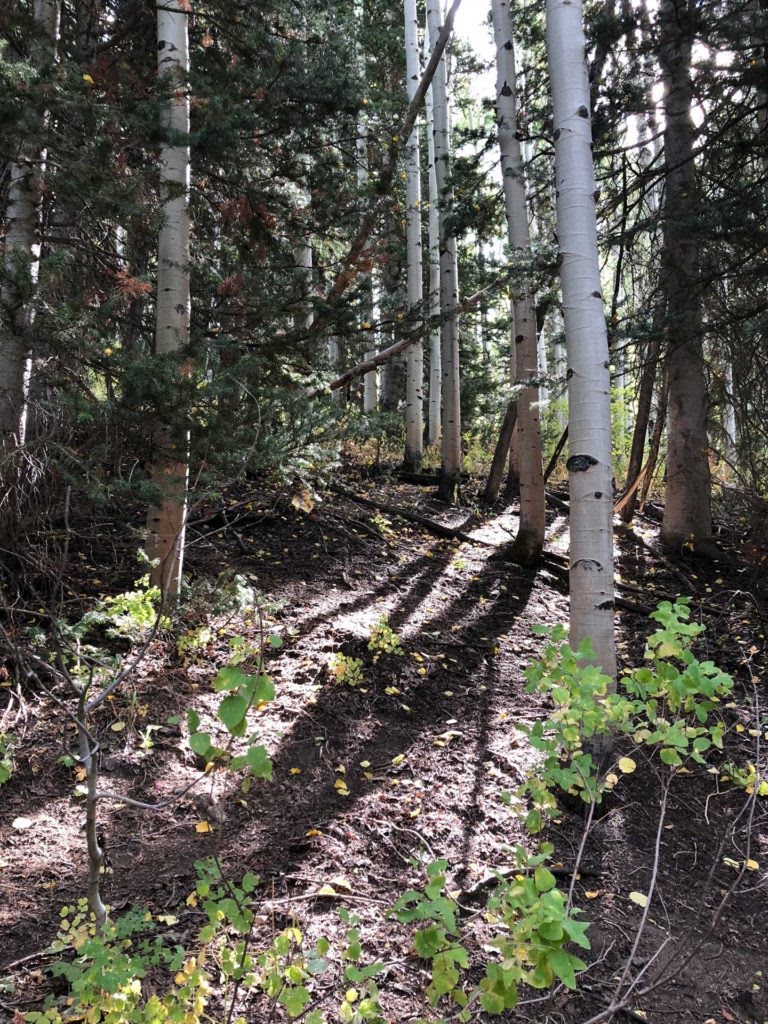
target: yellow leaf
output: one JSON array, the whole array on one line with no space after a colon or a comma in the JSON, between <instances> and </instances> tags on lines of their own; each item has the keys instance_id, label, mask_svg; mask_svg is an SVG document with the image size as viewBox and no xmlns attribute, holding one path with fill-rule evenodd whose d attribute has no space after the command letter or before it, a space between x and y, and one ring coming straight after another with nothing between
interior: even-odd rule
<instances>
[{"instance_id":1,"label":"yellow leaf","mask_svg":"<svg viewBox=\"0 0 768 1024\"><path fill-rule=\"evenodd\" d=\"M357 1001L358 997L358 993L356 989L350 987L345 994L345 998L348 1003L353 1003Z\"/></svg>"},{"instance_id":2,"label":"yellow leaf","mask_svg":"<svg viewBox=\"0 0 768 1024\"><path fill-rule=\"evenodd\" d=\"M363 761L359 762L360 767L367 769L371 767L370 763L367 759Z\"/></svg>"},{"instance_id":3,"label":"yellow leaf","mask_svg":"<svg viewBox=\"0 0 768 1024\"><path fill-rule=\"evenodd\" d=\"M336 772L341 774L345 774L346 770L345 766L343 764L339 764L336 769Z\"/></svg>"},{"instance_id":4,"label":"yellow leaf","mask_svg":"<svg viewBox=\"0 0 768 1024\"><path fill-rule=\"evenodd\" d=\"M752 859L745 860L745 868L749 870L758 870L760 866L758 862Z\"/></svg>"},{"instance_id":5,"label":"yellow leaf","mask_svg":"<svg viewBox=\"0 0 768 1024\"><path fill-rule=\"evenodd\" d=\"M323 884L317 891L316 895L321 896L336 896L338 895L335 890L332 886L328 884Z\"/></svg>"},{"instance_id":6,"label":"yellow leaf","mask_svg":"<svg viewBox=\"0 0 768 1024\"><path fill-rule=\"evenodd\" d=\"M196 892L192 891L187 897L185 902L187 906L194 907L198 906L198 901Z\"/></svg>"},{"instance_id":7,"label":"yellow leaf","mask_svg":"<svg viewBox=\"0 0 768 1024\"><path fill-rule=\"evenodd\" d=\"M662 642L657 649L656 656L661 658L673 656L677 653L679 649L677 645L667 642Z\"/></svg>"},{"instance_id":8,"label":"yellow leaf","mask_svg":"<svg viewBox=\"0 0 768 1024\"><path fill-rule=\"evenodd\" d=\"M289 774L293 775L297 775L301 774L301 769L298 767L291 767L289 770Z\"/></svg>"},{"instance_id":9,"label":"yellow leaf","mask_svg":"<svg viewBox=\"0 0 768 1024\"><path fill-rule=\"evenodd\" d=\"M314 507L314 501L311 494L307 488L301 488L291 499L291 503L293 507L306 513L310 513Z\"/></svg>"},{"instance_id":10,"label":"yellow leaf","mask_svg":"<svg viewBox=\"0 0 768 1024\"><path fill-rule=\"evenodd\" d=\"M739 862L732 858L728 857L723 857L723 863L727 866L739 871L740 866Z\"/></svg>"},{"instance_id":11,"label":"yellow leaf","mask_svg":"<svg viewBox=\"0 0 768 1024\"><path fill-rule=\"evenodd\" d=\"M186 984L187 979L185 974L183 972L179 972L175 975L174 980L175 984L179 986Z\"/></svg>"},{"instance_id":12,"label":"yellow leaf","mask_svg":"<svg viewBox=\"0 0 768 1024\"><path fill-rule=\"evenodd\" d=\"M735 731L738 733L742 733L746 730L744 725L739 723L735 727Z\"/></svg>"},{"instance_id":13,"label":"yellow leaf","mask_svg":"<svg viewBox=\"0 0 768 1024\"><path fill-rule=\"evenodd\" d=\"M111 731L115 732L119 732L123 731L126 727L126 723L123 721L118 721L113 723L110 727Z\"/></svg>"},{"instance_id":14,"label":"yellow leaf","mask_svg":"<svg viewBox=\"0 0 768 1024\"><path fill-rule=\"evenodd\" d=\"M83 81L90 85L95 85L94 80L91 75L86 73L82 75Z\"/></svg>"},{"instance_id":15,"label":"yellow leaf","mask_svg":"<svg viewBox=\"0 0 768 1024\"><path fill-rule=\"evenodd\" d=\"M618 760L617 766L622 773L627 774L634 772L637 766L635 761L629 757L623 757Z\"/></svg>"},{"instance_id":16,"label":"yellow leaf","mask_svg":"<svg viewBox=\"0 0 768 1024\"><path fill-rule=\"evenodd\" d=\"M159 922L170 926L178 923L178 918L173 915L167 914L169 915L157 915L156 920Z\"/></svg>"},{"instance_id":17,"label":"yellow leaf","mask_svg":"<svg viewBox=\"0 0 768 1024\"><path fill-rule=\"evenodd\" d=\"M200 820L195 826L195 831L200 834L208 833L212 831L210 824L204 820Z\"/></svg>"},{"instance_id":18,"label":"yellow leaf","mask_svg":"<svg viewBox=\"0 0 768 1024\"><path fill-rule=\"evenodd\" d=\"M598 898L601 894L600 890L594 890L590 891L585 891L584 896L589 899L594 899Z\"/></svg>"},{"instance_id":19,"label":"yellow leaf","mask_svg":"<svg viewBox=\"0 0 768 1024\"><path fill-rule=\"evenodd\" d=\"M306 831L306 837L316 837L324 835L320 829L313 828Z\"/></svg>"},{"instance_id":20,"label":"yellow leaf","mask_svg":"<svg viewBox=\"0 0 768 1024\"><path fill-rule=\"evenodd\" d=\"M629 893L629 899L633 902L639 906L644 908L647 906L648 900L647 895L637 891L633 891Z\"/></svg>"},{"instance_id":21,"label":"yellow leaf","mask_svg":"<svg viewBox=\"0 0 768 1024\"><path fill-rule=\"evenodd\" d=\"M397 755L392 759L391 764L394 766L398 766L404 761L405 755L401 753Z\"/></svg>"}]
</instances>

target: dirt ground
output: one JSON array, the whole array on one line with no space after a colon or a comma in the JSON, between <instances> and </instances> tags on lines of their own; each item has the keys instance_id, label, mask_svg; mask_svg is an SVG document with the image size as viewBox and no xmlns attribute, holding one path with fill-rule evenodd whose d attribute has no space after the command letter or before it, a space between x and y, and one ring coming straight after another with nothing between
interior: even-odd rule
<instances>
[{"instance_id":1,"label":"dirt ground","mask_svg":"<svg viewBox=\"0 0 768 1024\"><path fill-rule=\"evenodd\" d=\"M260 734L274 761L274 778L242 794L231 779L207 779L201 795L154 813L102 802L102 827L111 863L106 896L116 912L137 903L176 918L170 932L181 941L200 926L200 912L184 902L194 885L194 862L215 852L235 878L250 870L260 878L264 932L295 920L309 938L341 936L340 904L359 914L365 951L391 963L380 984L386 1020L404 1022L430 1013L421 999L426 971L409 946L408 932L384 914L399 893L424 882L423 862L442 856L449 861L449 886L470 915L482 904L492 869L509 865L511 846L532 841L500 796L519 785L536 757L515 725L546 715L540 696L525 693L524 669L542 648L532 626L568 621L566 584L555 559L534 570L514 566L506 553L516 525L515 505L477 512L468 484L463 508L447 512L426 488L364 477L349 467L346 488L417 512L469 533L475 542L452 542L399 518L329 493L308 512L293 506L289 493L248 485L226 497L224 520L214 507L197 510L190 532L188 570L195 579L234 569L276 604L268 626L284 643L267 657L278 695L259 715ZM576 892L591 926L590 966L574 994L561 988L544 1001L533 991L506 1020L583 1023L606 1008L631 953L642 912L628 893L647 890L657 841L660 845L658 895L629 970L658 985L615 1018L679 1024L766 1024L768 1010L768 805L704 769L675 775L661 828L659 762L649 760L623 779L591 831ZM17 692L11 663L1 705L17 738L14 774L0 791L0 1015L34 1009L51 989L46 948L56 933L60 907L84 895L85 866L82 803L74 796L75 768L58 760L71 750L72 727L44 694L23 683ZM625 584L617 619L620 659L636 664L651 624L641 610L664 594L690 593L708 630L703 645L737 680L724 759L743 765L760 759L768 699L763 677L765 576L744 563L671 565L657 553L654 522L640 519L635 538L617 537L617 571ZM256 624L220 620L207 646L181 658L170 635L159 635L126 686L97 716L104 788L152 802L188 783L200 769L171 717L195 706L204 719L214 706L211 678L227 658L232 635L256 636ZM137 572L132 537L112 522L93 529L84 522L70 551L67 580L74 602L131 587ZM585 823L577 812L566 808L549 831L566 889ZM406 653L374 659L367 646L372 630L384 615ZM328 664L337 651L363 660L363 684L353 688L333 679ZM549 551L565 553L567 522L562 510L549 510ZM250 1022L266 1019L255 999L237 1008ZM738 881L728 861L760 863ZM471 951L474 967L487 955L479 946ZM202 818L212 823L210 833L195 831ZM317 893L325 885L335 886L336 896Z\"/></svg>"}]
</instances>

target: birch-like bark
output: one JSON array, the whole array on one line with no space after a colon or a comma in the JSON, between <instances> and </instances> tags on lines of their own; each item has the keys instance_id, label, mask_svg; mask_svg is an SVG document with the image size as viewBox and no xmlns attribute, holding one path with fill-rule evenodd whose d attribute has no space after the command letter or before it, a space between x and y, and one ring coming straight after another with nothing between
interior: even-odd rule
<instances>
[{"instance_id":1,"label":"birch-like bark","mask_svg":"<svg viewBox=\"0 0 768 1024\"><path fill-rule=\"evenodd\" d=\"M358 190L361 197L361 209L364 202L363 197L369 181L368 152L368 127L365 115L361 112L356 128L356 173ZM362 330L373 331L379 319L379 305L377 288L372 274L364 276L361 283L363 299L361 304ZM365 56L362 44L363 0L355 0L354 9L357 35L356 48L356 61L361 93L365 93L366 81ZM379 403L379 373L377 368L366 373L363 380L363 409L366 413L376 411ZM375 354L377 347L374 339L374 346L366 349L364 353L364 360L372 359Z\"/></svg>"},{"instance_id":2,"label":"birch-like bark","mask_svg":"<svg viewBox=\"0 0 768 1024\"><path fill-rule=\"evenodd\" d=\"M457 240L447 222L452 205L451 166L446 60L444 55L438 65L432 83L434 130L435 169L438 189L441 315L444 319L441 328L442 406L441 433L441 468L438 496L449 504L457 500L461 470L461 425L459 331L458 316L459 294ZM442 16L439 0L428 0L427 7L428 28L431 48L435 48L441 28Z\"/></svg>"},{"instance_id":3,"label":"birch-like bark","mask_svg":"<svg viewBox=\"0 0 768 1024\"><path fill-rule=\"evenodd\" d=\"M158 239L155 355L165 356L183 351L189 343L190 315L190 221L189 217L190 153L188 141L190 123L188 18L190 11L189 4L175 6L157 3L158 73L171 93L160 115L164 140L160 155L160 186L163 199L163 220ZM155 435L156 454L150 478L160 494L159 502L148 510L146 552L153 562L152 583L160 587L165 601L178 597L182 572L186 518L188 474L188 434L178 425L167 424L158 428Z\"/></svg>"},{"instance_id":4,"label":"birch-like bark","mask_svg":"<svg viewBox=\"0 0 768 1024\"><path fill-rule=\"evenodd\" d=\"M301 331L308 331L312 326L314 319L312 299L314 276L314 261L311 235L306 223L310 213L311 205L308 182L310 166L310 157L306 153L299 155L303 170L302 178L299 188L301 194L298 211L298 216L301 222L296 255L296 279L300 294L294 321L295 327Z\"/></svg>"},{"instance_id":5,"label":"birch-like bark","mask_svg":"<svg viewBox=\"0 0 768 1024\"><path fill-rule=\"evenodd\" d=\"M423 304L420 157L419 135L420 125L417 119L407 144L406 157L406 227L407 279L406 312L412 315L417 310L421 320ZM406 378L406 405L405 414L406 438L404 468L410 472L420 472L423 453L423 343L419 340L407 349ZM421 76L418 40L417 0L404 0L405 45L407 94L409 103L413 101Z\"/></svg>"},{"instance_id":6,"label":"birch-like bark","mask_svg":"<svg viewBox=\"0 0 768 1024\"><path fill-rule=\"evenodd\" d=\"M431 86L426 94L426 124L428 163L428 194L429 198L428 217L429 267L428 304L431 325L439 323L440 309L440 262L438 193L435 160L434 137L434 117ZM428 431L428 441L430 445L440 444L441 434L442 379L441 358L441 332L439 326L431 326L429 335L430 347L430 369ZM425 51L429 51L429 29L425 33Z\"/></svg>"},{"instance_id":7,"label":"birch-like bark","mask_svg":"<svg viewBox=\"0 0 768 1024\"><path fill-rule=\"evenodd\" d=\"M510 25L508 0L491 0L491 6L497 62L496 101L497 120L509 245L511 252L530 252L530 244L525 181L520 143L517 137L516 78L515 57ZM512 553L514 559L525 566L537 561L543 549L545 530L545 503L537 385L528 385L517 400L517 424L520 501L520 522ZM527 281L513 295L514 346L517 379L520 383L538 377L538 345L534 299Z\"/></svg>"},{"instance_id":8,"label":"birch-like bark","mask_svg":"<svg viewBox=\"0 0 768 1024\"><path fill-rule=\"evenodd\" d=\"M661 538L667 549L679 553L686 547L711 558L719 553L712 538L711 491L706 422L707 394L703 355L700 257L698 239L688 226L697 214L697 184L693 150L694 128L691 113L693 94L691 63L693 35L692 4L687 0L660 0L658 17L660 65L664 90L665 129L664 134L665 177L664 230L662 269L667 288L667 313L665 329L666 364L668 373L668 439L666 496Z\"/></svg>"},{"instance_id":9,"label":"birch-like bark","mask_svg":"<svg viewBox=\"0 0 768 1024\"><path fill-rule=\"evenodd\" d=\"M585 53L581 0L546 0L547 52L553 102L556 187L556 212L568 366L570 456L567 463L570 487L570 643L575 648L587 636L593 643L596 664L615 681L616 663L614 632L613 541L610 384L608 343L598 257L595 200L595 179L592 159L589 85Z\"/></svg>"},{"instance_id":10,"label":"birch-like bark","mask_svg":"<svg viewBox=\"0 0 768 1024\"><path fill-rule=\"evenodd\" d=\"M8 167L8 192L5 221L4 252L4 278L0 294L0 455L7 455L24 444L27 418L27 402L31 364L29 333L33 320L39 272L42 184L47 158L45 139L47 118L44 114L33 112L26 117L25 138L17 157ZM55 57L59 34L59 0L34 0L34 27L37 37L31 46L31 56L38 66ZM3 471L3 481L9 483L14 474Z\"/></svg>"}]
</instances>

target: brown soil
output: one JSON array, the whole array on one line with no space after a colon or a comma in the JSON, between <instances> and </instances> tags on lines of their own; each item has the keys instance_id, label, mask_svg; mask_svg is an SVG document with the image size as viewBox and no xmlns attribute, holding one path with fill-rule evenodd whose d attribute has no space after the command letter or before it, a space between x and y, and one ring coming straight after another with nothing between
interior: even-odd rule
<instances>
[{"instance_id":1,"label":"brown soil","mask_svg":"<svg viewBox=\"0 0 768 1024\"><path fill-rule=\"evenodd\" d=\"M136 904L179 918L171 930L182 942L200 926L199 912L184 903L194 884L194 862L215 852L235 877L251 870L262 879L264 933L294 917L309 938L341 935L337 911L342 903L359 914L366 953L394 963L380 981L386 1020L407 1021L429 1012L419 997L425 982L424 966L412 956L406 930L383 915L399 893L423 881L420 859L447 858L451 884L471 913L480 905L492 869L510 864L510 846L531 841L499 795L517 786L536 757L514 725L545 714L539 696L526 694L523 671L541 648L532 626L567 621L567 597L557 569L520 569L508 557L515 510L447 512L422 488L349 475L348 488L412 508L472 534L479 543L454 543L390 516L390 522L347 499L329 496L306 514L282 494L253 489L230 495L229 527L216 518L191 531L188 572L202 578L232 566L279 606L268 625L285 643L268 657L278 696L260 715L261 733L274 761L274 779L242 795L231 780L207 780L204 795L154 814L103 802L103 827L111 864L106 893L115 911ZM630 1005L639 1021L762 1024L768 1019L768 800L756 801L703 770L675 777L660 835L658 896L629 970L664 983ZM57 761L71 746L71 727L41 691L22 684L23 705L10 704L17 740L14 775L0 792L0 975L10 975L16 990L0 989L0 1013L34 1009L51 987L44 950L56 933L59 909L84 894L83 807L73 796L75 770ZM648 889L659 820L660 780L657 761L647 760L622 781L588 840L577 900L592 923L590 965L575 994L560 989L546 1002L527 1001L508 1020L584 1022L607 1006L632 948L642 912L627 894ZM148 802L190 781L199 768L169 717L194 705L204 717L215 704L209 681L226 658L231 635L257 636L254 624L230 621L185 664L168 635L157 638L125 690L97 715L104 787ZM738 686L724 758L742 765L756 760L754 728L766 729L764 684L749 681L764 652L764 580L737 562L727 569L696 562L683 567L706 623L711 657L734 674ZM86 525L70 553L69 584L79 597L126 588L138 573L125 534L104 545ZM686 591L670 563L629 539L620 540L618 571L638 591L622 591L628 600L653 605L656 595ZM549 832L566 879L582 836L583 818L566 809ZM624 608L617 614L621 658L636 663L649 625L645 616ZM363 660L365 681L357 689L337 683L328 672L329 659L338 650ZM401 638L405 656L384 655L375 663L366 642L382 615ZM566 521L561 511L550 513L549 550L565 550ZM748 856L760 865L739 879L723 857L742 862ZM338 898L315 895L320 887L341 875ZM238 1009L250 1022L265 1020L259 1002ZM655 526L640 522L647 543L655 549ZM210 834L195 831L202 817L213 823ZM140 746L150 724L152 747ZM333 786L343 777L349 796ZM710 927L726 892L726 907Z\"/></svg>"}]
</instances>

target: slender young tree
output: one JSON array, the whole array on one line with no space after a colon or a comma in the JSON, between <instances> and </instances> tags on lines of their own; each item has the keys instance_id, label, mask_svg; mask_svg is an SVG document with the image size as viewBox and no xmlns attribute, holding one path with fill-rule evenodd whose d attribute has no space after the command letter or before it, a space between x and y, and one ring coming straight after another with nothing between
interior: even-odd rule
<instances>
[{"instance_id":1,"label":"slender young tree","mask_svg":"<svg viewBox=\"0 0 768 1024\"><path fill-rule=\"evenodd\" d=\"M33 105L26 118L24 138L17 157L8 168L8 191L5 221L4 254L4 278L0 296L0 453L7 454L24 443L27 417L27 396L31 369L30 328L32 324L39 272L42 183L47 161L45 115L35 112ZM59 33L59 0L34 0L34 37L30 50L30 56L38 68L55 57ZM3 479L10 480L9 475L3 472Z\"/></svg>"},{"instance_id":2,"label":"slender young tree","mask_svg":"<svg viewBox=\"0 0 768 1024\"><path fill-rule=\"evenodd\" d=\"M419 133L421 124L417 121L408 140L406 155L406 224L407 280L406 312L412 315L417 311L421 319L423 302L420 159ZM404 464L407 471L418 472L421 468L423 449L423 346L420 339L407 349L406 382L406 439ZM413 101L421 77L418 38L417 0L404 0L405 43L407 94L409 103Z\"/></svg>"},{"instance_id":3,"label":"slender young tree","mask_svg":"<svg viewBox=\"0 0 768 1024\"><path fill-rule=\"evenodd\" d=\"M442 500L452 504L457 499L461 472L461 421L459 334L458 314L459 296L457 240L448 220L452 204L450 139L446 63L444 55L438 65L432 83L435 166L438 194L440 266L441 337L442 399L441 441L441 469L438 493ZM441 30L442 16L439 0L428 0L427 11L430 46L434 51Z\"/></svg>"},{"instance_id":4,"label":"slender young tree","mask_svg":"<svg viewBox=\"0 0 768 1024\"><path fill-rule=\"evenodd\" d=\"M188 142L190 122L188 18L190 13L189 0L174 0L173 4L157 2L158 71L169 94L161 114L163 141L160 157L160 184L163 201L163 219L158 240L155 347L156 356L165 357L183 353L189 342L190 316L190 219L189 215L190 151ZM160 495L159 502L148 511L146 552L155 563L152 572L152 582L160 587L165 601L178 597L182 571L186 517L188 474L188 438L185 429L176 424L165 424L156 430L154 441L156 450L151 478Z\"/></svg>"},{"instance_id":5,"label":"slender young tree","mask_svg":"<svg viewBox=\"0 0 768 1024\"><path fill-rule=\"evenodd\" d=\"M374 332L379 319L379 303L378 288L372 273L364 278L362 285L363 300L361 304L361 311L364 330L372 332L373 346L366 349L364 356L366 360L372 358L376 352L376 340L378 334ZM362 198L369 182L368 127L366 115L361 112L356 127L356 172L358 189ZM364 16L363 0L355 0L354 8L357 37L356 42L356 53L357 69L362 93L366 88L365 54L362 43L363 20ZM363 411L368 412L376 411L379 403L379 371L374 369L365 374L363 381Z\"/></svg>"},{"instance_id":6,"label":"slender young tree","mask_svg":"<svg viewBox=\"0 0 768 1024\"><path fill-rule=\"evenodd\" d=\"M586 637L591 638L597 663L608 676L615 680L614 599L610 383L608 343L598 258L589 84L586 60L581 0L546 0L547 55L553 103L556 189L556 216L568 366L570 456L567 463L570 488L570 644L575 647Z\"/></svg>"},{"instance_id":7,"label":"slender young tree","mask_svg":"<svg viewBox=\"0 0 768 1024\"><path fill-rule=\"evenodd\" d=\"M515 56L510 24L508 0L492 0L491 5L497 59L496 108L509 248L513 252L530 253L530 245L525 178L517 124ZM513 557L523 565L532 564L540 558L545 538L545 502L537 386L528 384L517 400L517 423L519 462L520 513L519 529L513 547ZM513 292L513 344L518 382L538 377L538 346L535 305L529 282L525 281Z\"/></svg>"},{"instance_id":8,"label":"slender young tree","mask_svg":"<svg viewBox=\"0 0 768 1024\"><path fill-rule=\"evenodd\" d=\"M434 135L434 117L431 87L426 93L426 124L428 163L428 232L429 254L428 301L430 323L430 363L429 386L428 441L431 446L440 443L441 431L441 401L442 380L441 357L441 332L439 326L440 308L440 260L438 192L435 162ZM429 33L427 28L424 40L426 55L429 56Z\"/></svg>"},{"instance_id":9,"label":"slender young tree","mask_svg":"<svg viewBox=\"0 0 768 1024\"><path fill-rule=\"evenodd\" d=\"M707 392L703 354L702 293L699 242L691 223L697 212L697 180L694 156L694 126L691 113L693 94L691 69L694 5L690 0L661 0L658 11L659 56L664 92L665 129L664 134L665 188L662 270L666 285L666 312L665 339L668 380L668 433L667 476L662 541L671 551L680 553L686 546L709 558L720 554L712 538L711 491L706 420L707 412Z\"/></svg>"}]
</instances>

